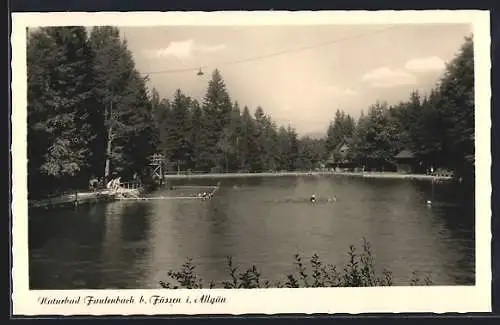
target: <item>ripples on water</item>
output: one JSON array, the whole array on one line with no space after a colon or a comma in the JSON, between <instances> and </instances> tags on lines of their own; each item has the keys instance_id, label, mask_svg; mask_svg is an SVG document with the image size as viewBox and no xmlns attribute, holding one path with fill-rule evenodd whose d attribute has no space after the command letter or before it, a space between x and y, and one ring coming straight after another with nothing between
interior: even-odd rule
<instances>
[{"instance_id":1,"label":"ripples on water","mask_svg":"<svg viewBox=\"0 0 500 325\"><path fill-rule=\"evenodd\" d=\"M460 200L449 185L436 185L433 191L431 183L401 180L366 179L342 177L279 177L273 178L224 179L217 194L210 200L179 200L121 201L56 211L31 213L29 225L30 285L32 289L113 288L158 288L158 281L167 279L167 270L178 269L187 257L191 257L197 266L196 271L203 279L219 281L227 279L225 256L233 256L234 262L245 268L255 263L265 279L282 281L286 273L293 272L293 254L298 253L308 258L316 252L323 262L342 265L346 262L349 244L360 245L363 236L371 243L378 271L388 268L393 272L395 284L407 285L413 271L431 272L433 283L439 285L474 284L474 209L456 205ZM313 204L307 201L313 192L321 199L336 196L338 202ZM217 180L190 180L191 185L213 185ZM168 189L162 189L151 196L168 195ZM434 204L430 207L424 203L431 198ZM174 184L185 185L188 181L175 181Z\"/></svg>"}]
</instances>

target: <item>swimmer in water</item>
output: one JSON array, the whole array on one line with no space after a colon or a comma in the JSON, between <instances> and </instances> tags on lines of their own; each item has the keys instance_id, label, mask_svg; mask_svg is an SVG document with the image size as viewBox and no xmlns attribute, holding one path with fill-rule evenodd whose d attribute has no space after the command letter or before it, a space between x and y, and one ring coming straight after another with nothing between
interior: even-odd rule
<instances>
[{"instance_id":1,"label":"swimmer in water","mask_svg":"<svg viewBox=\"0 0 500 325\"><path fill-rule=\"evenodd\" d=\"M315 203L316 202L316 198L315 194L312 194L310 200L311 203Z\"/></svg>"}]
</instances>

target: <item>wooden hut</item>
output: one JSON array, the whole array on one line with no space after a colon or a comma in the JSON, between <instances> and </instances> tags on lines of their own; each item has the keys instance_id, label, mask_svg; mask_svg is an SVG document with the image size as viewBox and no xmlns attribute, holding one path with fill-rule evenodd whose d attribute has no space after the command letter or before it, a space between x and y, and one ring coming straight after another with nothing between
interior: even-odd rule
<instances>
[{"instance_id":1,"label":"wooden hut","mask_svg":"<svg viewBox=\"0 0 500 325\"><path fill-rule=\"evenodd\" d=\"M416 163L415 156L413 152L405 149L405 150L400 151L394 158L396 165L397 172L402 173L411 173L415 172Z\"/></svg>"},{"instance_id":2,"label":"wooden hut","mask_svg":"<svg viewBox=\"0 0 500 325\"><path fill-rule=\"evenodd\" d=\"M339 142L333 151L330 155L326 163L328 168L337 168L337 167L342 169L347 168L354 168L354 163L351 158L351 150L352 140L345 138Z\"/></svg>"}]
</instances>

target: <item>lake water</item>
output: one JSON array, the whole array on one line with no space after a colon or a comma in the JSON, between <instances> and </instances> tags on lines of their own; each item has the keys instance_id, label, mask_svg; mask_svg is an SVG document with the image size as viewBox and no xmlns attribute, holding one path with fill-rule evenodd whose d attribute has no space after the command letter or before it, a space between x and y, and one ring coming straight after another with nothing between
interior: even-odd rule
<instances>
[{"instance_id":1,"label":"lake water","mask_svg":"<svg viewBox=\"0 0 500 325\"><path fill-rule=\"evenodd\" d=\"M363 237L370 242L378 271L389 269L393 273L395 285L408 285L413 271L430 273L434 285L473 285L475 280L474 227L474 209L458 205L461 201L450 185L438 184L433 187L429 181L370 179L339 176L305 176L301 177L285 177L222 179L219 191L211 200L172 200L122 201L84 206L74 209L31 212L29 224L30 289L74 289L159 288L159 281L168 280L167 270L177 270L189 256L197 266L195 271L205 280L228 280L225 258L231 255L235 263L243 268L256 265L264 278L272 281L283 280L286 274L294 271L293 262L296 252L309 259L316 252L323 262L342 266L348 261L347 252L351 244L360 246ZM177 180L170 183L180 185L214 185L218 180ZM311 204L306 200L313 192L319 197L337 197L337 202ZM169 195L169 190L162 189L149 196ZM424 203L431 198L434 204L430 207Z\"/></svg>"}]
</instances>

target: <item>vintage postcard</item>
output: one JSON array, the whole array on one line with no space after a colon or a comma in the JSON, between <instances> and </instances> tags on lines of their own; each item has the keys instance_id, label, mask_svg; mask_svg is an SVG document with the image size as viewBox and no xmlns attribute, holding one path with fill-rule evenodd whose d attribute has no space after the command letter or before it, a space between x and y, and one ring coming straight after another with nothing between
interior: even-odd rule
<instances>
[{"instance_id":1,"label":"vintage postcard","mask_svg":"<svg viewBox=\"0 0 500 325\"><path fill-rule=\"evenodd\" d=\"M488 11L451 11L227 12L13 13L12 18L12 245L13 315L89 315L342 313L411 312L486 312L491 310L490 197L490 44Z\"/></svg>"}]
</instances>

